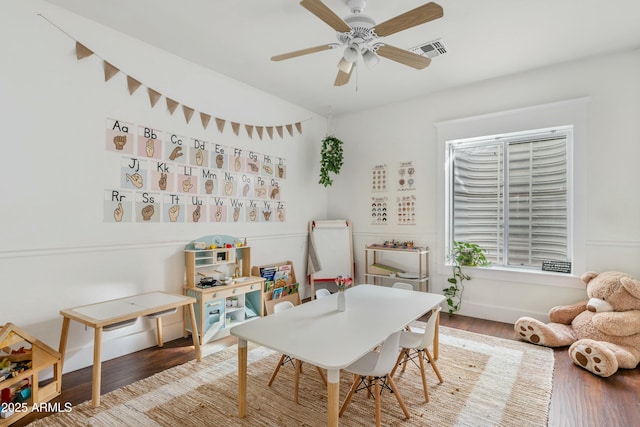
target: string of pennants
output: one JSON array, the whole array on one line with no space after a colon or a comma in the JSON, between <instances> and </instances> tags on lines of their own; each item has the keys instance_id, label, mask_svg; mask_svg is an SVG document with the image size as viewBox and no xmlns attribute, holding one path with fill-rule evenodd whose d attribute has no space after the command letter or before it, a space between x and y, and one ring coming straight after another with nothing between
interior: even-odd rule
<instances>
[{"instance_id":1,"label":"string of pennants","mask_svg":"<svg viewBox=\"0 0 640 427\"><path fill-rule=\"evenodd\" d=\"M302 134L302 122L298 122L290 124L271 126L261 126L249 124L243 124L233 121L229 121L234 134L239 137L241 127L243 126L249 138L253 138L254 129L261 141L265 131L273 141L274 134L274 130L280 138L284 138L285 129L290 136L294 136L294 126L299 134ZM95 53L77 40L75 47L77 60L81 60L95 54ZM104 64L104 77L106 82L122 70L100 57ZM126 75L128 88L130 95L137 91L143 83L129 75ZM152 109L164 95L146 86ZM168 97L164 96L166 101L167 108L172 116L180 103ZM182 108L187 124L190 122L195 112L194 109L186 105L182 104ZM209 125L212 115L203 112L199 112L202 125L205 130ZM222 133L228 120L217 117L213 117L215 121L218 131Z\"/></svg>"}]
</instances>

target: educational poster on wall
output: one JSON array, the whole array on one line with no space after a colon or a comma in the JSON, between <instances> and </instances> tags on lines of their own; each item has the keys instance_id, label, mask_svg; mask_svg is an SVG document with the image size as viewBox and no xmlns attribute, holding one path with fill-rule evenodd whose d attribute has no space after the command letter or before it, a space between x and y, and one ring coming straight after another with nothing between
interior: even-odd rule
<instances>
[{"instance_id":1,"label":"educational poster on wall","mask_svg":"<svg viewBox=\"0 0 640 427\"><path fill-rule=\"evenodd\" d=\"M414 177L415 173L415 168L412 161L408 161L404 162L400 162L397 169L397 190L402 192L409 191L415 191L415 181Z\"/></svg>"},{"instance_id":2,"label":"educational poster on wall","mask_svg":"<svg viewBox=\"0 0 640 427\"><path fill-rule=\"evenodd\" d=\"M262 222L286 222L286 204L283 198L283 184L286 179L286 159L262 153L219 144L116 119L106 119L106 152L120 155L119 182L112 188L104 190L104 222L169 223Z\"/></svg>"},{"instance_id":3,"label":"educational poster on wall","mask_svg":"<svg viewBox=\"0 0 640 427\"><path fill-rule=\"evenodd\" d=\"M372 225L388 225L388 196L382 197L372 197L371 209L371 213Z\"/></svg>"},{"instance_id":4,"label":"educational poster on wall","mask_svg":"<svg viewBox=\"0 0 640 427\"><path fill-rule=\"evenodd\" d=\"M382 165L375 165L372 169L371 182L371 186L372 192L387 192L387 165Z\"/></svg>"},{"instance_id":5,"label":"educational poster on wall","mask_svg":"<svg viewBox=\"0 0 640 427\"><path fill-rule=\"evenodd\" d=\"M411 195L403 195L397 197L397 205L398 225L416 225L416 221L415 202L416 198L413 194Z\"/></svg>"}]
</instances>

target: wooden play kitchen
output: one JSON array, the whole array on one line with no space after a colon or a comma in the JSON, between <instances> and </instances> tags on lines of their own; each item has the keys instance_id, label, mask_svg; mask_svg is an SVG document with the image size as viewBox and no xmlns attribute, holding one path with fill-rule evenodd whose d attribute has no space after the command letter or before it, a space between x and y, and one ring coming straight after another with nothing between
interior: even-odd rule
<instances>
[{"instance_id":1,"label":"wooden play kitchen","mask_svg":"<svg viewBox=\"0 0 640 427\"><path fill-rule=\"evenodd\" d=\"M2 403L0 414L0 427L8 426L32 412L34 408L38 408L61 394L62 366L60 353L12 323L8 323L0 328L0 396ZM49 380L41 381L40 374L51 369L53 377Z\"/></svg>"},{"instance_id":2,"label":"wooden play kitchen","mask_svg":"<svg viewBox=\"0 0 640 427\"><path fill-rule=\"evenodd\" d=\"M185 295L196 298L195 309L196 325L193 329L191 320L185 317L185 337L194 330L203 344L229 335L229 328L233 326L263 315L263 295L264 279L251 275L250 249L245 240L226 235L212 235L197 238L185 246Z\"/></svg>"}]
</instances>

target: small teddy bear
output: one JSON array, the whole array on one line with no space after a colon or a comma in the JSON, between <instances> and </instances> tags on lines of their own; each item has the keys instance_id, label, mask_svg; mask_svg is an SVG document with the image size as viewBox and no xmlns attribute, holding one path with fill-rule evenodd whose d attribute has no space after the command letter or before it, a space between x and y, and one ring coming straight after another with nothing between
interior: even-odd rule
<instances>
[{"instance_id":1,"label":"small teddy bear","mask_svg":"<svg viewBox=\"0 0 640 427\"><path fill-rule=\"evenodd\" d=\"M617 272L608 272L602 273L588 272L582 275L582 280L586 285L588 299L572 305L553 307L549 313L550 323L544 323L529 317L522 317L514 324L514 330L521 339L535 344L550 347L570 346L568 353L575 364L601 377L608 377L614 374L619 368L630 369L637 367L640 362L640 282L628 274Z\"/></svg>"}]
</instances>

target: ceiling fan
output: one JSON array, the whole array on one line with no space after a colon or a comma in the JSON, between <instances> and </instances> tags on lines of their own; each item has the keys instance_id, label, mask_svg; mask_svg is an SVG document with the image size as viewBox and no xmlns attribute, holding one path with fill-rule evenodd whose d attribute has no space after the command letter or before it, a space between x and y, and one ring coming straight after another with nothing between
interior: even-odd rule
<instances>
[{"instance_id":1,"label":"ceiling fan","mask_svg":"<svg viewBox=\"0 0 640 427\"><path fill-rule=\"evenodd\" d=\"M338 64L339 69L334 85L339 86L346 84L349 80L354 67L361 55L365 64L369 67L375 66L380 60L380 56L393 61L421 70L430 64L430 58L416 54L410 51L392 46L379 39L422 24L443 16L443 10L441 6L433 2L428 3L378 24L371 18L363 13L367 0L346 0L352 14L342 19L331 10L320 0L301 0L301 5L327 24L337 32L338 43L331 43L273 56L271 61L279 61L335 48L346 46L343 56Z\"/></svg>"}]
</instances>

